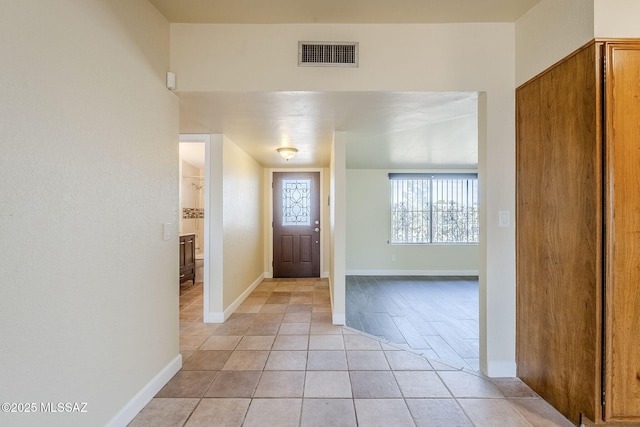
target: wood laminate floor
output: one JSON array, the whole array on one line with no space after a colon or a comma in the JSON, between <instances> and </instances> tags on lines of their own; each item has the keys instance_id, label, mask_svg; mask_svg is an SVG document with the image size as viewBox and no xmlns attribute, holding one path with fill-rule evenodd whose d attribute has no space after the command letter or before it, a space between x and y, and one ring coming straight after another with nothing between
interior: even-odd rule
<instances>
[{"instance_id":1,"label":"wood laminate floor","mask_svg":"<svg viewBox=\"0 0 640 427\"><path fill-rule=\"evenodd\" d=\"M478 280L474 277L410 277L388 276L348 276L346 282L346 325L353 328L423 354L427 357L444 360L468 369L479 371L479 321Z\"/></svg>"}]
</instances>

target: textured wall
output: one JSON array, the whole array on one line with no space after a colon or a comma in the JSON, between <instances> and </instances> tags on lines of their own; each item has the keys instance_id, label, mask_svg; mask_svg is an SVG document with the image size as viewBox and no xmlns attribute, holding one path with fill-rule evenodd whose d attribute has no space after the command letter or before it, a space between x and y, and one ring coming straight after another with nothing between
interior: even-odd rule
<instances>
[{"instance_id":1,"label":"textured wall","mask_svg":"<svg viewBox=\"0 0 640 427\"><path fill-rule=\"evenodd\" d=\"M594 0L595 30L595 36L599 38L636 38L640 37L640 27L638 24L638 16L640 16L640 3L636 0Z\"/></svg>"},{"instance_id":2,"label":"textured wall","mask_svg":"<svg viewBox=\"0 0 640 427\"><path fill-rule=\"evenodd\" d=\"M224 136L223 143L223 200L224 258L223 275L224 309L228 308L247 288L251 284L263 274L263 256L264 242L263 219L264 211L263 188L263 168L229 139Z\"/></svg>"},{"instance_id":3,"label":"textured wall","mask_svg":"<svg viewBox=\"0 0 640 427\"><path fill-rule=\"evenodd\" d=\"M559 61L594 38L640 38L640 27L637 23L637 17L640 13L640 3L636 0L543 0L516 23L516 84L520 85Z\"/></svg>"},{"instance_id":4,"label":"textured wall","mask_svg":"<svg viewBox=\"0 0 640 427\"><path fill-rule=\"evenodd\" d=\"M145 1L70 0L55 1L24 0L4 3L0 20L2 71L0 78L0 334L0 402L87 402L87 414L0 414L0 425L88 426L105 424L160 371L178 357L177 215L178 201L178 101L164 86L164 74L168 67L169 24ZM162 241L163 222L174 223L174 232L170 241Z\"/></svg>"},{"instance_id":5,"label":"textured wall","mask_svg":"<svg viewBox=\"0 0 640 427\"><path fill-rule=\"evenodd\" d=\"M588 42L594 38L594 5L593 0L543 0L520 19L516 24L516 84L520 85L546 69Z\"/></svg>"}]
</instances>

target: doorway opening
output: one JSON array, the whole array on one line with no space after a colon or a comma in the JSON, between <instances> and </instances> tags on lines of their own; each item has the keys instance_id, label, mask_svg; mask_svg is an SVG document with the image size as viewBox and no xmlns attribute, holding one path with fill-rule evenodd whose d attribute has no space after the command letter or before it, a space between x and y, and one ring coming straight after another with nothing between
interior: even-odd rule
<instances>
[{"instance_id":1,"label":"doorway opening","mask_svg":"<svg viewBox=\"0 0 640 427\"><path fill-rule=\"evenodd\" d=\"M208 256L209 240L209 214L208 210L210 189L209 182L209 164L207 157L209 135L181 134L179 140L179 175L180 179L179 192L179 236L191 236L189 240L193 239L193 250L194 274L191 286L201 284L207 294L208 288L209 260ZM180 282L181 292L189 289L189 281L183 282L181 277ZM200 311L191 315L202 318L204 312ZM206 298L203 305L208 306Z\"/></svg>"},{"instance_id":2,"label":"doorway opening","mask_svg":"<svg viewBox=\"0 0 640 427\"><path fill-rule=\"evenodd\" d=\"M346 325L378 337L391 344L419 352L430 358L448 362L452 366L479 371L481 366L481 289L479 277L485 232L479 217L484 200L477 189L485 179L482 162L485 140L485 119L481 113L484 100L478 92L458 92L439 95L433 99L433 110L424 109L422 122L412 128L377 139L360 135L347 135L346 180L347 201L346 206ZM430 99L430 94L424 94L424 100Z\"/></svg>"},{"instance_id":3,"label":"doorway opening","mask_svg":"<svg viewBox=\"0 0 640 427\"><path fill-rule=\"evenodd\" d=\"M193 234L195 242L195 256L196 264L195 281L202 282L204 273L204 192L205 186L204 157L204 143L192 142L180 142L180 175L181 179L180 188L180 235Z\"/></svg>"},{"instance_id":4,"label":"doorway opening","mask_svg":"<svg viewBox=\"0 0 640 427\"><path fill-rule=\"evenodd\" d=\"M458 133L453 140L459 154L470 153L479 175L480 186L486 190L489 175L494 182L495 171L487 171L487 96L483 93L438 93L344 92L334 93L273 92L244 94L239 100L234 94L211 94L212 112L197 118L211 128L225 128L222 111L230 109L249 115L259 113L270 119L256 123L280 123L277 118L292 113L273 108L274 100L281 100L283 106L293 99L296 104L319 106L320 118L329 113L332 119L325 122L334 126L337 120L344 131L333 131L332 153L336 153L336 163L293 161L285 168L279 158L277 164L262 157L275 155L273 150L264 150L265 143L260 140L244 144L240 132L234 139L234 128L229 126L229 137L267 169L265 174L270 178L273 171L296 171L306 163L325 173L321 215L327 220L321 219L321 245L321 277L330 277L335 323L344 323L345 276L393 275L400 270L410 270L415 275L434 275L431 267L405 267L400 265L410 258L395 250L382 256L371 252L382 247L390 248L386 238L380 239L372 230L388 231L387 222L369 228L365 239L354 235L354 223L365 227L378 217L371 214L383 211L374 207L359 215L353 212L354 197L364 198L366 207L374 194L388 195L388 190L377 191L370 185L379 178L373 172L384 171L381 177L385 182L389 172L422 171L435 160L441 162L431 171L470 169L457 162L450 162L443 155L452 153L444 144L453 138L444 138L446 127ZM487 317L496 317L487 312L487 288L497 288L492 282L489 287L487 273L496 263L487 257L489 227L483 227L480 237L478 263L464 275L479 275L480 323L480 354L486 360L480 362L483 372L512 372L500 363L487 367L487 347L505 347L493 337L501 338L505 333L488 331ZM475 106L476 122L473 126L478 134L471 151L467 150L464 135L468 129L467 125L457 125L464 115L449 114L450 120L429 124L432 119L442 120L440 105L448 99L449 113L459 112L458 106ZM264 211L264 278L273 277L273 230L270 223L273 219L273 205ZM218 278L217 259L221 259L222 248L216 235L222 233L222 224L218 220L211 228L211 264L214 271L211 286L216 295L222 295L222 277ZM487 210L497 208L497 200L487 202L487 192L481 191L482 225L489 221ZM440 259L464 259L448 253L447 245L433 245ZM355 177L363 183L363 191L354 192L347 188ZM266 179L264 185L265 204L272 204L270 181ZM300 117L296 116L290 123L292 128L307 129L300 125ZM425 138L435 138L433 148L425 151ZM510 310L497 316L510 324ZM364 257L372 261L369 265L357 265ZM313 136L302 133L296 140L307 140ZM401 106L400 110L388 110L383 106ZM220 305L215 321L222 321ZM184 95L180 102L190 103L189 96ZM506 300L511 289L505 284L506 297L500 299ZM329 218L337 227L329 231ZM422 260L436 259L430 256L417 256ZM352 242L360 242L361 247L352 247ZM335 189L328 201L329 189ZM354 176L354 170L364 172ZM210 284L205 282L205 294ZM216 300L210 302L218 309ZM219 197L215 190L211 197ZM501 285L501 277L494 282ZM210 299L205 295L205 306ZM215 215L215 202L211 209ZM348 200L343 196L348 191Z\"/></svg>"}]
</instances>

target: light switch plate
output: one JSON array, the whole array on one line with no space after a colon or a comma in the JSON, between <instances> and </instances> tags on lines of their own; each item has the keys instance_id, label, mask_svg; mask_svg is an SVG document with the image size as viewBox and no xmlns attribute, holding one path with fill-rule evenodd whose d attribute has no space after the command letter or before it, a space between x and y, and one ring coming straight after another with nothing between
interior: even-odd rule
<instances>
[{"instance_id":1,"label":"light switch plate","mask_svg":"<svg viewBox=\"0 0 640 427\"><path fill-rule=\"evenodd\" d=\"M171 239L171 232L172 224L170 223L164 223L163 226L163 238L165 241Z\"/></svg>"},{"instance_id":2,"label":"light switch plate","mask_svg":"<svg viewBox=\"0 0 640 427\"><path fill-rule=\"evenodd\" d=\"M510 211L499 211L499 226L502 227L509 227L510 225Z\"/></svg>"}]
</instances>

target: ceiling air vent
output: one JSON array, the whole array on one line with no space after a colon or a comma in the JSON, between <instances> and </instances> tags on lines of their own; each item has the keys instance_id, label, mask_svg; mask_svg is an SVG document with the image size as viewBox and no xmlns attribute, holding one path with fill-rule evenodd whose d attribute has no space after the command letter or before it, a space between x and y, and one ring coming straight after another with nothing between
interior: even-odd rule
<instances>
[{"instance_id":1,"label":"ceiling air vent","mask_svg":"<svg viewBox=\"0 0 640 427\"><path fill-rule=\"evenodd\" d=\"M358 67L358 42L299 42L298 57L298 62L299 66L345 67Z\"/></svg>"}]
</instances>

